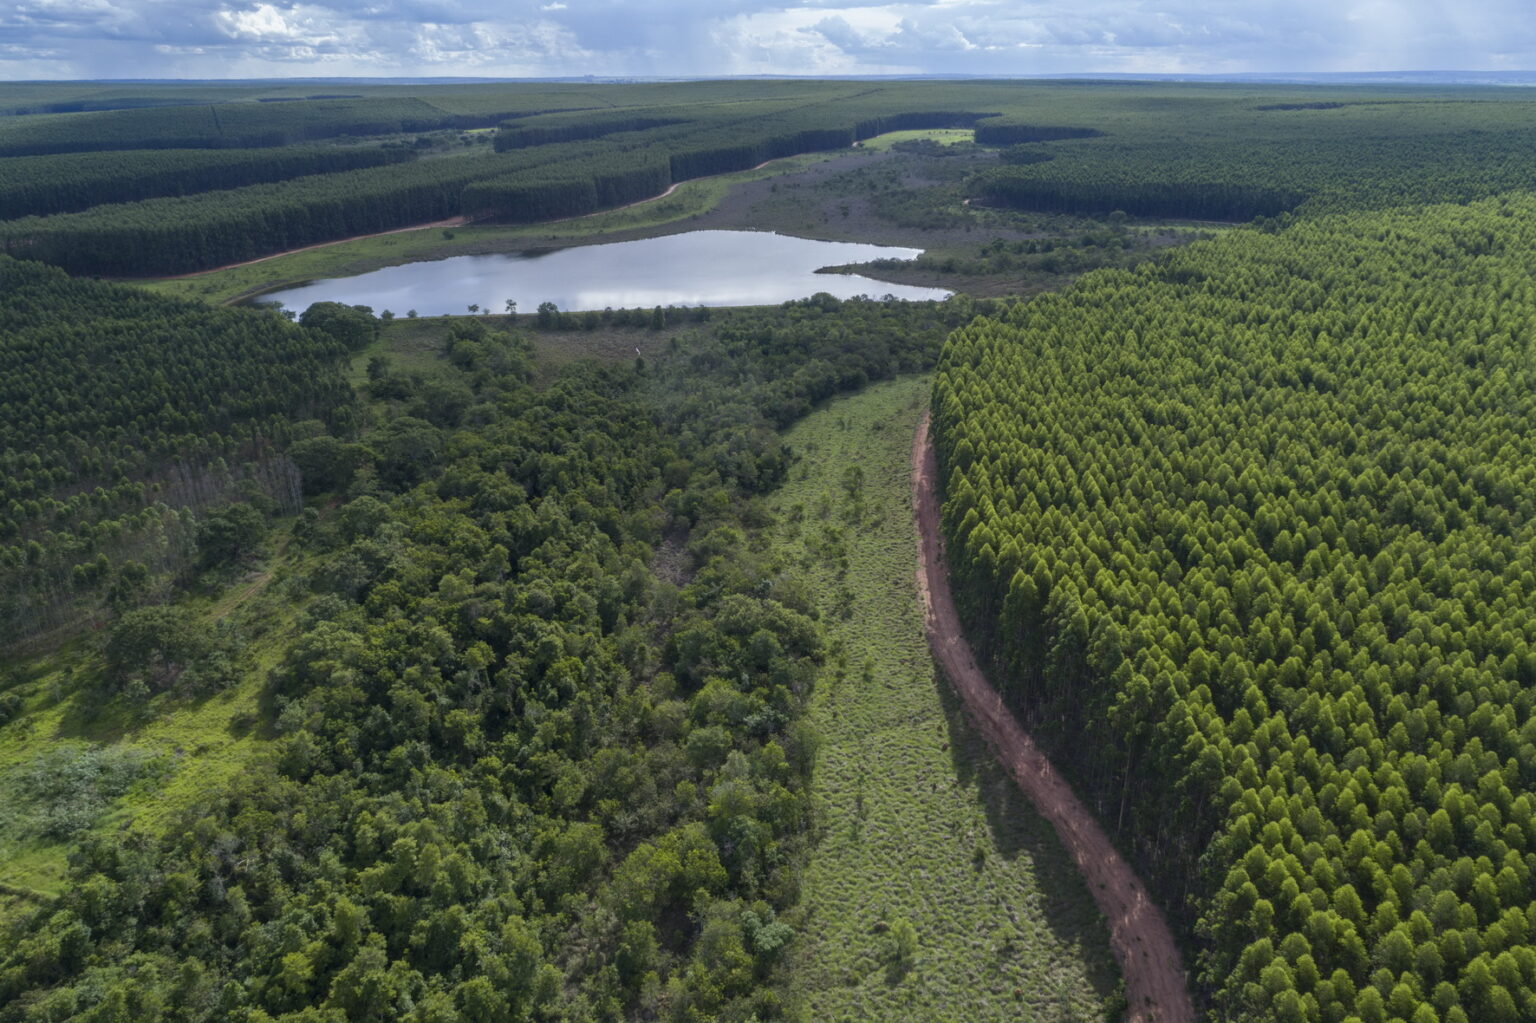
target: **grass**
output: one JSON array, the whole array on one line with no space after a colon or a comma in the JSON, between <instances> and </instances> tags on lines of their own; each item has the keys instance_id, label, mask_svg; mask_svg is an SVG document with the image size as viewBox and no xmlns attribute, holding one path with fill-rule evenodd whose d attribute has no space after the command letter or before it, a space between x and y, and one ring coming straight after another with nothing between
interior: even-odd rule
<instances>
[{"instance_id":1,"label":"grass","mask_svg":"<svg viewBox=\"0 0 1536 1023\"><path fill-rule=\"evenodd\" d=\"M778 524L770 535L777 549L800 562L819 593L833 651L809 712L824 741L816 780L822 835L804 872L790 996L814 1020L1091 1020L1101 1018L1119 983L1103 919L1055 836L994 762L929 657L915 588L916 554L911 520L909 458L911 437L930 387L927 378L910 378L870 388L813 414L790 431L788 439L802 458L773 500ZM916 952L904 958L896 948L909 923L916 936Z\"/></svg>"},{"instance_id":2,"label":"grass","mask_svg":"<svg viewBox=\"0 0 1536 1023\"><path fill-rule=\"evenodd\" d=\"M356 388L367 384L367 364L372 357L381 356L387 359L392 369L408 374L419 374L428 378L453 375L453 371L442 350L449 321L444 317L398 318L384 325L379 332L378 339L353 355L347 372L348 382ZM491 329L504 329L506 317L483 317Z\"/></svg>"},{"instance_id":3,"label":"grass","mask_svg":"<svg viewBox=\"0 0 1536 1023\"><path fill-rule=\"evenodd\" d=\"M917 129L891 132L866 140L862 144L863 148L879 151L889 149L899 143L921 140L931 140L943 145L953 145L958 143L974 141L974 129Z\"/></svg>"},{"instance_id":4,"label":"grass","mask_svg":"<svg viewBox=\"0 0 1536 1023\"><path fill-rule=\"evenodd\" d=\"M220 789L262 748L266 738L260 725L262 684L297 616L288 599L269 590L268 582L283 575L286 565L281 541L269 567L187 603L210 624L229 617L249 635L245 673L238 685L197 699L169 693L152 698L147 706L132 706L124 698L101 704L92 684L102 669L96 642L82 638L15 666L20 680L14 687L24 698L23 712L0 728L0 806L10 813L0 812L0 922L58 894L67 873L67 858L76 838L42 835L27 823L43 809L31 795L37 771L61 757L78 762L94 757L131 758L152 765L140 782L97 802L87 790L80 794L92 820L85 832L106 836L134 829L158 835L176 824L188 808Z\"/></svg>"},{"instance_id":5,"label":"grass","mask_svg":"<svg viewBox=\"0 0 1536 1023\"><path fill-rule=\"evenodd\" d=\"M0 801L17 801L16 782L32 767L59 751L87 752L103 750L165 759L168 771L156 785L134 788L109 803L89 831L104 835L133 827L160 834L201 797L219 789L247 762L263 740L241 723L257 714L262 672L252 671L238 686L198 701L162 702L160 711L140 725L117 709L97 715L87 706L90 696L79 690L48 700L44 706L0 730ZM56 895L66 873L67 856L73 842L23 834L12 840L0 840L0 885L24 888L46 895ZM45 690L64 683L57 671L39 680Z\"/></svg>"},{"instance_id":6,"label":"grass","mask_svg":"<svg viewBox=\"0 0 1536 1023\"><path fill-rule=\"evenodd\" d=\"M134 282L161 294L225 305L273 288L333 276L346 276L408 262L593 241L619 232L630 238L700 216L715 208L734 185L797 172L813 164L846 155L845 150L783 158L756 169L688 181L678 185L670 195L641 204L568 220L528 225L497 225L425 228L343 242L190 277Z\"/></svg>"}]
</instances>

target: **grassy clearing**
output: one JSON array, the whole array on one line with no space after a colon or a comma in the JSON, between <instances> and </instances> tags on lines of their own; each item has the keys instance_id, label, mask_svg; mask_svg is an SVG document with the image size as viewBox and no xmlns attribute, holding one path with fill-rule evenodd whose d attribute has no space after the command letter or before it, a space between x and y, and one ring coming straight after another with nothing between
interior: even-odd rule
<instances>
[{"instance_id":1,"label":"grassy clearing","mask_svg":"<svg viewBox=\"0 0 1536 1023\"><path fill-rule=\"evenodd\" d=\"M209 624L228 619L249 639L241 682L225 690L195 699L168 692L138 707L121 698L102 704L93 684L102 669L96 641L82 637L51 653L14 665L13 690L24 698L21 714L0 728L0 921L58 893L67 871L67 855L82 834L108 835L135 829L158 835L176 823L187 808L221 788L260 750L266 738L260 701L264 681L297 617L291 599L274 592L269 584L282 581L287 564L278 548L269 567L188 602ZM117 788L95 786L84 771L78 785L59 785L40 795L36 781L39 769L76 769L97 759L141 763L131 783ZM47 822L61 815L75 819L73 828L50 827Z\"/></svg>"},{"instance_id":2,"label":"grassy clearing","mask_svg":"<svg viewBox=\"0 0 1536 1023\"><path fill-rule=\"evenodd\" d=\"M803 565L819 594L835 651L813 700L811 718L825 740L817 775L823 835L804 874L791 996L816 1020L1089 1020L1101 1018L1119 983L1102 918L1052 831L994 763L928 656L915 588L916 554L911 521L909 456L912 431L929 392L926 378L882 384L811 415L788 435L802 458L773 502L779 524L771 535L777 548ZM915 950L904 962L897 949L906 922L916 935Z\"/></svg>"},{"instance_id":3,"label":"grassy clearing","mask_svg":"<svg viewBox=\"0 0 1536 1023\"><path fill-rule=\"evenodd\" d=\"M278 287L326 277L354 275L390 265L455 256L519 250L527 247L593 242L613 233L633 237L700 216L712 210L734 185L797 172L813 164L846 155L846 150L784 158L752 170L693 180L679 184L670 195L641 204L564 221L514 226L501 225L425 228L343 242L191 277L135 282L159 293L220 304Z\"/></svg>"},{"instance_id":4,"label":"grassy clearing","mask_svg":"<svg viewBox=\"0 0 1536 1023\"><path fill-rule=\"evenodd\" d=\"M953 145L958 143L974 141L974 129L917 129L891 132L869 139L861 143L862 148L878 151L889 149L898 143L929 139L942 145Z\"/></svg>"},{"instance_id":5,"label":"grassy clearing","mask_svg":"<svg viewBox=\"0 0 1536 1023\"><path fill-rule=\"evenodd\" d=\"M65 695L47 695L70 683L57 672L50 672L37 681L44 693L42 707L0 730L0 801L13 805L24 802L17 785L29 770L60 750L84 757L104 750L141 755L164 766L144 782L109 800L86 830L105 835L134 827L159 834L196 800L220 788L245 764L262 742L251 723L257 716L261 672L250 672L239 685L204 699L173 706L168 701L142 725L118 713L92 714L89 695L77 689ZM52 895L63 880L72 839L23 833L0 837L0 884Z\"/></svg>"},{"instance_id":6,"label":"grassy clearing","mask_svg":"<svg viewBox=\"0 0 1536 1023\"><path fill-rule=\"evenodd\" d=\"M419 374L425 377L452 376L454 371L443 353L443 341L446 336L448 318L429 317L409 319L397 319L383 326L377 339L352 357L347 373L348 380L355 388L367 384L367 364L373 357L382 357L388 360L392 368L407 374ZM505 329L506 317L484 317L491 329Z\"/></svg>"}]
</instances>

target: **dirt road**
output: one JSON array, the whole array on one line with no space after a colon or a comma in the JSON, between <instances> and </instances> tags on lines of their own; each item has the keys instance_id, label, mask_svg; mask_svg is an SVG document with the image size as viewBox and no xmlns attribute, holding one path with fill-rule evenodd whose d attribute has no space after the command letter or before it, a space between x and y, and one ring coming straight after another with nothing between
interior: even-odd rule
<instances>
[{"instance_id":1,"label":"dirt road","mask_svg":"<svg viewBox=\"0 0 1536 1023\"><path fill-rule=\"evenodd\" d=\"M204 270L153 279L162 280L176 280L197 277L239 267L247 266L302 252L343 244L364 239L439 227L449 228L463 226L469 222L466 217L458 216L448 219L313 244L244 261Z\"/></svg>"},{"instance_id":2,"label":"dirt road","mask_svg":"<svg viewBox=\"0 0 1536 1023\"><path fill-rule=\"evenodd\" d=\"M728 174L749 173L765 167L779 159L790 159L794 157L782 157L764 161L744 171L731 171L672 183L664 192L620 206L601 209L590 213L544 221L536 222L536 225L559 223L585 219L641 206L667 198L676 192L681 185L696 180L705 180L710 177L716 177Z\"/></svg>"},{"instance_id":3,"label":"dirt road","mask_svg":"<svg viewBox=\"0 0 1536 1023\"><path fill-rule=\"evenodd\" d=\"M1192 1023L1194 1014L1180 955L1167 923L1128 863L1116 852L1102 829L1007 709L980 670L964 637L949 585L940 520L936 457L929 439L929 415L925 412L915 435L912 452L914 514L919 546L918 588L924 604L926 633L934 655L963 701L969 713L1020 788L1052 826L1081 871L1096 902L1109 923L1112 947L1124 976L1130 1023Z\"/></svg>"},{"instance_id":4,"label":"dirt road","mask_svg":"<svg viewBox=\"0 0 1536 1023\"><path fill-rule=\"evenodd\" d=\"M616 212L655 202L670 196L678 189L680 182L673 182L664 192L623 205L599 210L589 213L537 222L537 225L560 223L591 218L599 215Z\"/></svg>"}]
</instances>

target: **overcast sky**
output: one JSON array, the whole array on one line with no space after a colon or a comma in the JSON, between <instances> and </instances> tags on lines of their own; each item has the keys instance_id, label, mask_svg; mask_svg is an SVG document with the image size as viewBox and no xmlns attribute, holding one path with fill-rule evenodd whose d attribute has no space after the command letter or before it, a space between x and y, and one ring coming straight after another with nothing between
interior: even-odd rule
<instances>
[{"instance_id":1,"label":"overcast sky","mask_svg":"<svg viewBox=\"0 0 1536 1023\"><path fill-rule=\"evenodd\" d=\"M274 0L0 0L0 78L161 77L672 75L910 73L1041 74L1096 71L1204 73L1434 69L1520 70L1536 68L1536 7L1531 0L934 0L906 3L829 0L329 0L290 3Z\"/></svg>"}]
</instances>

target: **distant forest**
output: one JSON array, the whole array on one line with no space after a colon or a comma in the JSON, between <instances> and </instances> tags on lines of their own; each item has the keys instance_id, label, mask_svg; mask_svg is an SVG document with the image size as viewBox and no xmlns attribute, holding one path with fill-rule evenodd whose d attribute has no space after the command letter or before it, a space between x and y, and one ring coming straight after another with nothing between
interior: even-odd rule
<instances>
[{"instance_id":1,"label":"distant forest","mask_svg":"<svg viewBox=\"0 0 1536 1023\"><path fill-rule=\"evenodd\" d=\"M140 277L200 270L319 242L460 216L478 220L534 222L584 214L659 194L676 181L745 169L781 156L845 148L885 131L974 126L978 144L1012 148L1010 158L978 176L973 191L985 201L1036 211L1240 221L1311 211L1474 199L1530 185L1536 152L1528 130L1532 105L1515 92L1467 89L1447 97L1427 89L1397 88L1374 93L1091 83L703 83L625 86L530 85L438 87L413 94L399 87L360 86L355 97L317 98L251 89L197 103L173 89L120 108L0 116L0 246L10 255L53 263L75 273ZM37 99L12 110L43 110Z\"/></svg>"}]
</instances>

